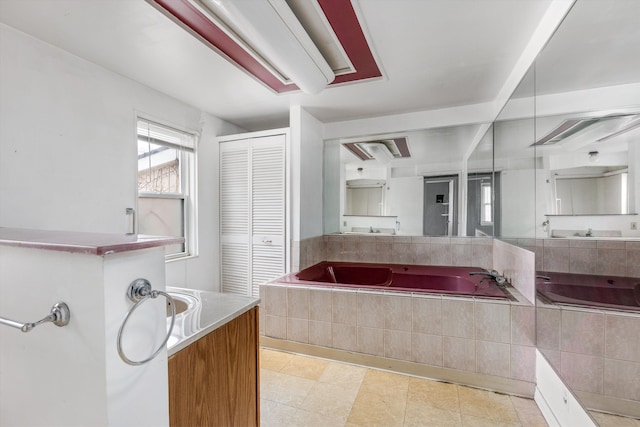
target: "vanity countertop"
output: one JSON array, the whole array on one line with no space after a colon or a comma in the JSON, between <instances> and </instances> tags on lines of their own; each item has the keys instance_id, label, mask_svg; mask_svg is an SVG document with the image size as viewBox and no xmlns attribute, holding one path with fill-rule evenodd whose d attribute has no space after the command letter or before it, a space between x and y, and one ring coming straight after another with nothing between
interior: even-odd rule
<instances>
[{"instance_id":1,"label":"vanity countertop","mask_svg":"<svg viewBox=\"0 0 640 427\"><path fill-rule=\"evenodd\" d=\"M13 246L96 255L100 256L154 247L164 246L184 242L184 238L176 237L98 233L61 231L12 228L0 227L0 246Z\"/></svg>"},{"instance_id":2,"label":"vanity countertop","mask_svg":"<svg viewBox=\"0 0 640 427\"><path fill-rule=\"evenodd\" d=\"M181 294L198 299L200 303L195 308L176 315L175 325L168 343L168 355L171 356L214 330L220 327L256 306L260 303L260 299L247 296L232 294L173 287L167 287L167 293ZM166 321L169 326L170 317Z\"/></svg>"}]
</instances>

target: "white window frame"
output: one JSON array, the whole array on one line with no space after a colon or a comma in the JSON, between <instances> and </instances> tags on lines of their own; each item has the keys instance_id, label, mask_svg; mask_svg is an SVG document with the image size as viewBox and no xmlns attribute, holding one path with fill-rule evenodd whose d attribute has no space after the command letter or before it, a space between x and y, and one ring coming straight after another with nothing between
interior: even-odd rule
<instances>
[{"instance_id":1,"label":"white window frame","mask_svg":"<svg viewBox=\"0 0 640 427\"><path fill-rule=\"evenodd\" d=\"M197 237L197 190L196 186L197 182L196 176L198 132L182 129L140 115L136 116L136 142L145 135L140 133L140 123L147 123L156 127L163 128L169 131L184 134L190 142L181 142L161 144L170 147L179 149L180 155L179 163L180 167L180 193L161 193L142 191L138 191L138 198L175 199L183 199L183 218L184 250L178 253L168 254L164 257L166 262L197 256L198 252ZM136 222L136 230L139 230L139 224Z\"/></svg>"},{"instance_id":2,"label":"white window frame","mask_svg":"<svg viewBox=\"0 0 640 427\"><path fill-rule=\"evenodd\" d=\"M488 226L493 225L493 190L491 182L480 182L480 220L481 218L480 224L483 226ZM485 210L486 206L489 206L489 212L491 212L491 217L488 221L485 216ZM489 194L486 198L484 189L488 187L489 189Z\"/></svg>"}]
</instances>

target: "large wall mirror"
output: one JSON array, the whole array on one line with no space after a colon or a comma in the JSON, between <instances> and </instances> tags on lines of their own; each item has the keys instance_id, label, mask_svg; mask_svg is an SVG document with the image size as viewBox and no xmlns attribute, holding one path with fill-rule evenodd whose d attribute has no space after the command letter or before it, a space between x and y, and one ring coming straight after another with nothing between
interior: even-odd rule
<instances>
[{"instance_id":1,"label":"large wall mirror","mask_svg":"<svg viewBox=\"0 0 640 427\"><path fill-rule=\"evenodd\" d=\"M576 0L574 5L494 122L328 141L325 145L325 233L377 233L401 235L464 236L493 236L535 251L538 294L536 305L536 345L552 367L597 421L606 412L640 419L640 239L640 115L640 0ZM566 297L562 303L547 300L552 285L545 278L547 274L580 274L605 280L605 288L591 293L608 300L625 291L630 305L616 308L606 303L598 307ZM373 189L347 194L360 184Z\"/></svg>"},{"instance_id":2,"label":"large wall mirror","mask_svg":"<svg viewBox=\"0 0 640 427\"><path fill-rule=\"evenodd\" d=\"M495 222L493 202L494 183L493 174L493 144L491 126L487 124L471 124L459 126L427 129L383 135L374 135L325 141L325 221L324 228L325 234L337 233L354 234L452 236L492 236Z\"/></svg>"},{"instance_id":3,"label":"large wall mirror","mask_svg":"<svg viewBox=\"0 0 640 427\"><path fill-rule=\"evenodd\" d=\"M640 418L640 253L640 234L637 229L640 204L640 27L637 22L640 11L640 2L633 0L600 1L578 0L510 99L494 124L495 173L502 183L501 227L496 229L497 237L535 251L538 289L537 312L537 348L598 423L605 412ZM583 284L593 282L580 299L564 293L574 273ZM609 304L621 294L629 295L620 305Z\"/></svg>"},{"instance_id":4,"label":"large wall mirror","mask_svg":"<svg viewBox=\"0 0 640 427\"><path fill-rule=\"evenodd\" d=\"M397 235L466 236L493 236L535 251L537 278L536 325L537 347L561 378L596 419L605 412L640 418L640 237L640 113L640 0L576 0L574 5L494 122L325 141L324 233L377 233ZM608 300L623 290L630 305L618 309L606 304L595 308L585 301L551 302L542 296L549 295L550 284L545 274L575 274L605 279L605 289L592 292Z\"/></svg>"}]
</instances>

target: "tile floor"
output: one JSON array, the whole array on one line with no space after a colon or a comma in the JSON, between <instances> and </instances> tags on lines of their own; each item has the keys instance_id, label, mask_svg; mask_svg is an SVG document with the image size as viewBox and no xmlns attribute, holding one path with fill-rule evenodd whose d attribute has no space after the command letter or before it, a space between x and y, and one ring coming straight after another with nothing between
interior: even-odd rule
<instances>
[{"instance_id":1,"label":"tile floor","mask_svg":"<svg viewBox=\"0 0 640 427\"><path fill-rule=\"evenodd\" d=\"M265 427L298 426L347 427L370 426L488 426L548 426L533 400L511 396L374 369L267 349L261 349L261 425Z\"/></svg>"},{"instance_id":2,"label":"tile floor","mask_svg":"<svg viewBox=\"0 0 640 427\"><path fill-rule=\"evenodd\" d=\"M607 414L590 411L591 415L596 421L600 427L640 427L640 419L635 419L627 418L619 416Z\"/></svg>"}]
</instances>

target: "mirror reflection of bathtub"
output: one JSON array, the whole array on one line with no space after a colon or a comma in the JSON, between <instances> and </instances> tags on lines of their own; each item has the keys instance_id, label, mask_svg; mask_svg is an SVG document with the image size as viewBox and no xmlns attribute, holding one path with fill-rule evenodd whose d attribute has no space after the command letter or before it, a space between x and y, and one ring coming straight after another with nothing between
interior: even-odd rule
<instances>
[{"instance_id":1,"label":"mirror reflection of bathtub","mask_svg":"<svg viewBox=\"0 0 640 427\"><path fill-rule=\"evenodd\" d=\"M631 1L609 2L606 10L597 2L578 0L525 76L494 124L494 170L502 176L503 194L517 194L501 204L503 226L496 229L496 237L535 252L537 275L550 275L551 281L537 280L536 323L537 347L561 380L598 422L603 412L640 418L640 345L638 332L640 325L636 286L640 281L640 248L637 212L640 207L640 128L636 124L640 103L637 67L628 60L640 57L636 23L629 17L639 12L639 3ZM608 192L597 191L597 187L606 185L614 185ZM587 286L592 280L600 282L601 286ZM568 272L576 275L570 281ZM564 123L567 134L560 128ZM599 209L584 210L588 206Z\"/></svg>"},{"instance_id":2,"label":"mirror reflection of bathtub","mask_svg":"<svg viewBox=\"0 0 640 427\"><path fill-rule=\"evenodd\" d=\"M551 304L559 304L584 307L613 309L640 313L640 278L617 276L604 276L580 274L549 272L541 271L537 273L536 288L539 295Z\"/></svg>"}]
</instances>

